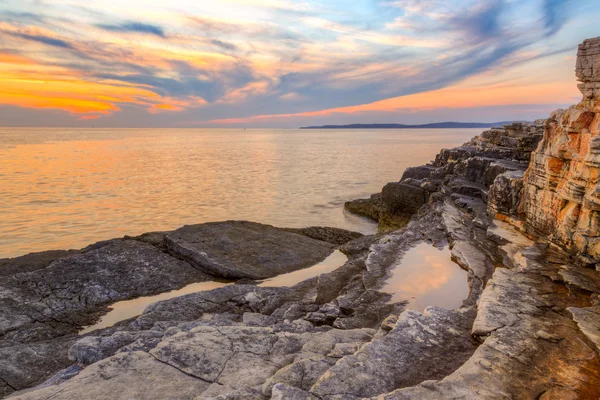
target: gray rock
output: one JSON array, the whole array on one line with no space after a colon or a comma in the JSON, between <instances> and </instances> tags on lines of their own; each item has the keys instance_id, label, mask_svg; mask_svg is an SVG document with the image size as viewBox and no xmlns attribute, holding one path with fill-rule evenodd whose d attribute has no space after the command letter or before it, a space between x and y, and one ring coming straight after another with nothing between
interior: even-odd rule
<instances>
[{"instance_id":1,"label":"gray rock","mask_svg":"<svg viewBox=\"0 0 600 400\"><path fill-rule=\"evenodd\" d=\"M417 384L426 379L440 379L451 373L472 355L476 347L470 340L468 315L432 307L426 310L426 315L409 310L401 314L395 326L388 334L365 345L355 354L347 356L338 361L310 390L321 399L333 399L348 393L359 398L379 395L401 387ZM444 356L452 353L452 357Z\"/></svg>"},{"instance_id":2,"label":"gray rock","mask_svg":"<svg viewBox=\"0 0 600 400\"><path fill-rule=\"evenodd\" d=\"M149 354L141 352L121 353L92 365L67 382L15 397L14 400L35 400L45 398L57 400L129 399L136 400L162 400L166 399L191 400L208 388L210 384L199 379L194 378L169 365L158 361Z\"/></svg>"},{"instance_id":3,"label":"gray rock","mask_svg":"<svg viewBox=\"0 0 600 400\"><path fill-rule=\"evenodd\" d=\"M218 277L234 279L242 278L263 279L315 265L332 253L332 245L322 241L315 240L303 235L261 224L241 221L227 221L229 222L211 223L183 227L165 235L165 244L170 254L187 261L195 267L202 271Z\"/></svg>"},{"instance_id":4,"label":"gray rock","mask_svg":"<svg viewBox=\"0 0 600 400\"><path fill-rule=\"evenodd\" d=\"M318 400L316 397L302 390L282 384L278 384L273 387L271 400Z\"/></svg>"},{"instance_id":5,"label":"gray rock","mask_svg":"<svg viewBox=\"0 0 600 400\"><path fill-rule=\"evenodd\" d=\"M287 229L287 230L307 236L313 239L322 241L337 245L342 245L351 241L363 237L361 233L349 231L344 229L328 227L307 227L309 228L291 229Z\"/></svg>"}]
</instances>

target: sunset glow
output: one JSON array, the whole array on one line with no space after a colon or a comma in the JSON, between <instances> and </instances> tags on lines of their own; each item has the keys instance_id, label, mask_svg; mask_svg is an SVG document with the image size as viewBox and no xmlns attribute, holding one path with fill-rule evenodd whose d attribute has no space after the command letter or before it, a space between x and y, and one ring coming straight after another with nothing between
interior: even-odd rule
<instances>
[{"instance_id":1,"label":"sunset glow","mask_svg":"<svg viewBox=\"0 0 600 400\"><path fill-rule=\"evenodd\" d=\"M96 2L83 6L71 0L8 0L0 3L0 119L3 125L64 125L141 126L147 121L164 126L299 126L317 121L325 123L386 122L434 122L454 113L461 120L484 121L539 118L558 106L571 103L578 95L573 82L574 59L567 57L582 39L593 35L594 24L583 23L600 15L600 7L581 0L570 2L569 8L554 0L516 2L507 0L399 1L359 0L349 9L340 1L229 0L216 2L158 1L133 0Z\"/></svg>"}]
</instances>

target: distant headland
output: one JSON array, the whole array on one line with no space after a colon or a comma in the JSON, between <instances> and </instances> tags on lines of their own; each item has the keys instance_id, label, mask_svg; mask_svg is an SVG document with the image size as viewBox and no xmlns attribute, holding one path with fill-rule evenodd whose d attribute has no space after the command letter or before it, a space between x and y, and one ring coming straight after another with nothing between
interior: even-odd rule
<instances>
[{"instance_id":1,"label":"distant headland","mask_svg":"<svg viewBox=\"0 0 600 400\"><path fill-rule=\"evenodd\" d=\"M516 121L500 121L502 122L484 123L474 123L452 122L444 122L414 125L398 124L394 123L384 124L381 123L377 124L359 124L337 125L310 126L306 127L302 127L299 129L432 129L455 128L490 128L509 124Z\"/></svg>"}]
</instances>

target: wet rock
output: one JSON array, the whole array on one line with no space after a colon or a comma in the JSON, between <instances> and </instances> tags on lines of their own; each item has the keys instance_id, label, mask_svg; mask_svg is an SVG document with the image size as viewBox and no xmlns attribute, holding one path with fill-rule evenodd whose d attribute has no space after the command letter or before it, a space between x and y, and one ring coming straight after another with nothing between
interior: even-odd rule
<instances>
[{"instance_id":1,"label":"wet rock","mask_svg":"<svg viewBox=\"0 0 600 400\"><path fill-rule=\"evenodd\" d=\"M351 212L355 214L363 216L374 220L379 221L382 211L381 196L380 194L376 194L367 199L358 199L346 202L344 207Z\"/></svg>"},{"instance_id":2,"label":"wet rock","mask_svg":"<svg viewBox=\"0 0 600 400\"><path fill-rule=\"evenodd\" d=\"M187 261L198 269L214 276L232 279L246 278L263 279L311 266L323 260L333 251L331 244L267 225L241 221L227 221L229 222L211 223L183 227L165 235L165 244L170 254Z\"/></svg>"}]
</instances>

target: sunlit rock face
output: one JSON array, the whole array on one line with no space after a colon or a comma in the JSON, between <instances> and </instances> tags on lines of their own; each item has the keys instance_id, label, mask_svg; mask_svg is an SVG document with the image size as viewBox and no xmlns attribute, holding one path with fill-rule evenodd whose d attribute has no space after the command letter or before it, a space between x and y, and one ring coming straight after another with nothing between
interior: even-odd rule
<instances>
[{"instance_id":1,"label":"sunlit rock face","mask_svg":"<svg viewBox=\"0 0 600 400\"><path fill-rule=\"evenodd\" d=\"M600 138L599 134L600 112L600 37L584 41L579 47L576 71L577 77L581 82L578 86L583 95L582 102L565 110L556 110L545 123L543 139L537 149L532 154L530 166L525 174L521 201L518 210L524 221L524 228L529 234L546 237L551 241L581 256L589 262L600 262L600 187L597 182L600 165Z\"/></svg>"}]
</instances>

